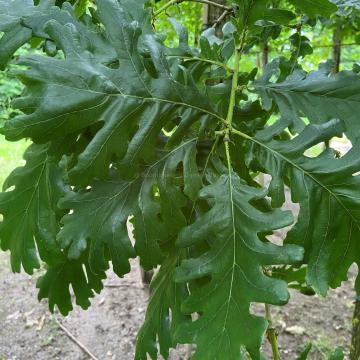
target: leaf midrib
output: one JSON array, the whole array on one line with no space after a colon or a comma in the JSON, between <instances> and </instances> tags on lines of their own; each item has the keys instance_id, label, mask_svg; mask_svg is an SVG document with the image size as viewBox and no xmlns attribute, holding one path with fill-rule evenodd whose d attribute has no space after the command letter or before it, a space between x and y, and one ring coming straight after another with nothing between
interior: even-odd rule
<instances>
[{"instance_id":1,"label":"leaf midrib","mask_svg":"<svg viewBox=\"0 0 360 360\"><path fill-rule=\"evenodd\" d=\"M326 96L331 92L329 92L325 94L321 94L308 91L302 91L294 89L286 89L278 87L276 87L272 85L262 85L256 84L255 87L261 88L273 91L281 94L282 93L290 93L295 94L299 96L310 96L328 99L328 100L335 99L339 101L351 102L352 103L360 104L360 101L347 98L347 99L340 98L336 96Z\"/></svg>"},{"instance_id":2,"label":"leaf midrib","mask_svg":"<svg viewBox=\"0 0 360 360\"><path fill-rule=\"evenodd\" d=\"M204 108L198 107L198 106L176 101L158 98L156 97L148 97L136 95L126 94L119 89L119 93L115 94L111 94L99 91L95 91L90 89L80 89L69 85L52 82L52 84L58 86L73 89L80 91L88 92L106 96L107 98L116 97L130 98L145 101L161 102L171 104L178 106L182 106L196 110L207 114L223 122L225 119L219 115ZM46 119L39 122L30 124L24 127L35 125L39 123L45 122L54 118L49 118L51 119ZM88 108L84 108L75 112L79 112L86 111L93 108L94 106ZM63 116L65 114L60 114L55 118ZM106 102L101 103L101 104L105 103Z\"/></svg>"},{"instance_id":3,"label":"leaf midrib","mask_svg":"<svg viewBox=\"0 0 360 360\"><path fill-rule=\"evenodd\" d=\"M303 168L294 162L289 159L279 152L273 149L272 149L265 144L258 140L252 137L248 136L242 136L244 137L263 147L272 153L277 155L290 164L294 167L302 172L321 187L326 190L329 194L335 198L335 199L341 206L349 216L354 223L358 225L357 226L360 230L360 227L358 221L353 216L346 206L343 203L340 199L338 195L331 191L326 185L322 183L315 177L309 172L308 172Z\"/></svg>"}]
</instances>

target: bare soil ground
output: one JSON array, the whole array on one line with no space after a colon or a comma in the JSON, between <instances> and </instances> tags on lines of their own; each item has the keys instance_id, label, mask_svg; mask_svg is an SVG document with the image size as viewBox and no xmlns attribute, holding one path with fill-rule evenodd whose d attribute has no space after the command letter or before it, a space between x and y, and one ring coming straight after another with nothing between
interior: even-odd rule
<instances>
[{"instance_id":1,"label":"bare soil ground","mask_svg":"<svg viewBox=\"0 0 360 360\"><path fill-rule=\"evenodd\" d=\"M135 262L132 272L123 279L118 279L111 273L106 283L112 287L105 287L103 292L93 299L91 308L86 311L76 308L68 318L62 318L60 314L50 315L45 302L38 303L36 297L35 281L38 274L32 277L22 274L12 274L9 270L7 254L1 253L0 258L0 360L56 360L84 360L90 358L78 346L73 343L59 327L57 319L100 360L130 360L134 358L134 346L137 331L144 317L147 301L147 294L141 285L139 271ZM354 296L351 281L347 281L340 289L330 291L328 298L323 299L316 296L310 297L293 293L289 304L281 308L272 308L279 336L279 340L283 359L294 359L297 351L303 347L308 341L312 340L314 347L309 359L326 359L329 351L337 346L342 346L347 350L350 340L351 320ZM172 352L171 360L186 359L186 352L183 348ZM257 305L254 311L258 312L263 309ZM264 350L269 351L267 345Z\"/></svg>"}]
</instances>

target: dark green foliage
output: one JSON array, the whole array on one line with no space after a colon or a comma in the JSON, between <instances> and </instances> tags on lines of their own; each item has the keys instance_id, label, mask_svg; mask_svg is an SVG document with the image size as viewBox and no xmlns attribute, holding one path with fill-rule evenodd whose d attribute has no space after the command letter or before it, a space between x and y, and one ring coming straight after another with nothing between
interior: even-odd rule
<instances>
[{"instance_id":1,"label":"dark green foliage","mask_svg":"<svg viewBox=\"0 0 360 360\"><path fill-rule=\"evenodd\" d=\"M177 272L175 280L181 282L187 282L206 276L211 276L210 283L196 290L183 304L184 311L190 313L198 312L203 315L195 322L182 325L178 331L180 341L186 343L196 342L198 346L194 359L224 358L235 359L241 346L245 346L251 354L256 358L267 325L265 321L249 313L250 302L266 302L278 305L285 304L289 297L285 282L267 277L263 272L262 266L297 263L303 259L302 247L290 245L279 247L270 243L264 243L258 238L257 233L274 230L291 224L293 220L290 213L284 213L279 209L263 213L250 204L251 200L264 198L266 191L255 189L244 184L237 175L229 171L200 192L200 197L206 199L212 206L211 210L199 217L196 222L180 232L177 245L181 247L187 247L209 239L213 240L211 249L195 259L184 260Z\"/></svg>"},{"instance_id":2,"label":"dark green foliage","mask_svg":"<svg viewBox=\"0 0 360 360\"><path fill-rule=\"evenodd\" d=\"M77 304L86 309L95 293L101 291L109 266L120 278L130 271L129 259L137 257L145 270L160 267L151 285L149 306L137 339L136 360L169 356L169 350L179 343L196 343L195 359L243 360L245 351L254 359L261 359L260 348L269 323L263 317L252 314L249 307L254 303L284 305L289 299L288 287L309 294L326 294L328 287L339 287L352 263L360 264L359 232L360 212L359 147L360 75L353 70L331 75L329 65L321 65L316 72L306 73L297 61L313 52L309 38L301 33L301 27L315 25L317 16L333 17L340 6L341 13L357 2L297 1L281 2L274 8L270 1L236 0L231 8L232 19L223 27L223 37L216 36L213 29L206 30L196 46L190 44L187 29L174 20L170 21L179 38L178 46L168 47L153 25L156 14L150 1L100 0L90 9L85 1L75 5L41 1L36 6L29 0L0 0L0 66L4 68L15 51L29 40L42 45L43 54L20 57L15 73L24 85L24 91L12 104L21 113L4 123L1 132L10 142L30 137L33 143L24 155L27 164L10 174L0 195L0 212L3 217L0 227L1 249L11 251L12 270L31 273L44 261L47 271L38 281L39 299L47 298L52 312L56 305L64 315L72 309L72 293ZM291 51L290 58L280 57L271 62L260 76L254 65L249 72L243 70L242 61L253 47L279 37L284 29L293 29L287 43ZM315 157L307 155L312 147L344 134L352 141L352 148L344 157L328 147ZM294 202L300 205L299 217L282 210L287 186ZM272 242L269 235L292 224L282 244ZM260 173L272 175L269 184L258 184L256 176ZM134 244L128 236L129 222L133 225Z\"/></svg>"},{"instance_id":3,"label":"dark green foliage","mask_svg":"<svg viewBox=\"0 0 360 360\"><path fill-rule=\"evenodd\" d=\"M62 260L63 255L56 241L56 235L60 228L59 221L63 213L57 207L57 203L64 194L66 187L62 180L62 169L57 166L57 162L48 155L48 145L40 145L32 144L23 156L26 161L26 166L14 170L6 180L3 187L4 191L0 197L0 206L3 217L0 230L2 240L1 244L2 250L11 250L11 263L13 271L20 272L21 265L27 273L31 274L35 268L39 268L38 253L41 258L52 266Z\"/></svg>"}]
</instances>

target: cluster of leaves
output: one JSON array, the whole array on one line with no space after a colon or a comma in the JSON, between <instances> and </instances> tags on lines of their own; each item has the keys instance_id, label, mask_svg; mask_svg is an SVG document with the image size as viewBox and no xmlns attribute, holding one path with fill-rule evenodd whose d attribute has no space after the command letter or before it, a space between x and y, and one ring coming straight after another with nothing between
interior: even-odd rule
<instances>
[{"instance_id":1,"label":"cluster of leaves","mask_svg":"<svg viewBox=\"0 0 360 360\"><path fill-rule=\"evenodd\" d=\"M234 18L223 27L223 38L218 38L213 31L204 32L197 49L190 45L187 30L176 22L171 22L179 38L178 46L169 47L154 29L152 5L146 1L120 0L101 0L89 11L84 4L79 11L66 1L59 7L51 0L44 0L36 4L29 0L0 0L0 64L4 68L15 51L34 37L43 43L44 54L20 57L16 74L25 86L24 93L13 102L21 114L5 122L1 131L10 142L29 137L33 142L24 155L27 164L10 174L0 195L0 212L3 217L0 227L1 249L10 250L12 269L17 273L22 268L30 274L40 266L40 260L47 264L47 271L38 281L39 299L47 298L52 311L56 305L65 316L72 309L71 294L75 295L76 303L86 310L95 292L101 292L109 265L120 278L130 271L129 259L138 257L144 270L160 267L151 285L151 296L144 323L138 334L135 359L157 358L158 351L166 358L170 349L180 343L196 343L195 359L240 359L245 351L254 359L260 359L260 348L268 325L265 319L250 312L251 303L282 305L289 300L288 286L306 291L310 288L322 295L346 279L349 265L360 262L360 176L359 142L360 77L354 70L332 75L330 66L322 65L317 72L306 73L297 62L299 56L306 56L308 39L304 39L299 28L313 25L318 15L332 16L339 8L327 0L310 1L289 0L274 8L268 0L234 0ZM279 57L271 62L260 77L255 69L242 73L240 58L261 41L278 37L284 27L295 29L291 58ZM306 157L307 149L344 134L351 140L353 148L342 157L329 146L317 157ZM300 209L296 222L291 212L282 210L287 187ZM293 224L282 245L271 243L269 234ZM271 174L271 182L265 188L255 180L258 173ZM134 227L135 245L130 241L127 224L130 218Z\"/></svg>"}]
</instances>

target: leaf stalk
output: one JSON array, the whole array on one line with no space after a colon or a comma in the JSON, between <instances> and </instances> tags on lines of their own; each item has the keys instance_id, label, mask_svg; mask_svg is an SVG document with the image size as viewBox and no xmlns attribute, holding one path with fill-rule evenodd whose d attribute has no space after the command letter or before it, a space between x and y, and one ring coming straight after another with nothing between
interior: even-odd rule
<instances>
[{"instance_id":1,"label":"leaf stalk","mask_svg":"<svg viewBox=\"0 0 360 360\"><path fill-rule=\"evenodd\" d=\"M232 131L232 122L234 113L234 109L236 101L236 92L238 88L238 80L239 72L241 57L245 41L246 33L246 29L244 28L241 35L240 43L239 47L236 48L235 53L235 58L234 73L233 71L231 90L230 99L227 116L224 124L226 129L223 129L223 133L224 137L223 139L225 148L226 155L229 174L230 180L231 178L231 161L229 145L230 139L230 135ZM230 181L230 187L231 185L231 180Z\"/></svg>"},{"instance_id":2,"label":"leaf stalk","mask_svg":"<svg viewBox=\"0 0 360 360\"><path fill-rule=\"evenodd\" d=\"M277 339L277 336L273 321L272 319L271 308L269 304L265 304L266 320L267 318L268 323L267 336L272 348L273 358L275 360L280 360L280 356Z\"/></svg>"},{"instance_id":3,"label":"leaf stalk","mask_svg":"<svg viewBox=\"0 0 360 360\"><path fill-rule=\"evenodd\" d=\"M232 86L231 91L230 100L227 117L226 120L227 125L230 130L232 129L232 123L236 98L236 93L238 85L239 65L241 57L241 50L237 49L235 53L235 64L234 71L232 79Z\"/></svg>"},{"instance_id":4,"label":"leaf stalk","mask_svg":"<svg viewBox=\"0 0 360 360\"><path fill-rule=\"evenodd\" d=\"M232 124L235 104L236 102L236 93L238 89L238 80L240 64L242 53L244 46L246 34L246 29L244 28L242 32L239 46L236 48L235 53L235 62L233 75L232 79L232 83L231 90L229 106L226 120L227 130L228 130L226 134L228 137L232 129Z\"/></svg>"}]
</instances>

